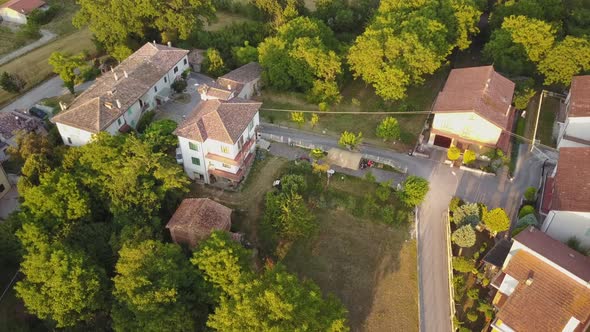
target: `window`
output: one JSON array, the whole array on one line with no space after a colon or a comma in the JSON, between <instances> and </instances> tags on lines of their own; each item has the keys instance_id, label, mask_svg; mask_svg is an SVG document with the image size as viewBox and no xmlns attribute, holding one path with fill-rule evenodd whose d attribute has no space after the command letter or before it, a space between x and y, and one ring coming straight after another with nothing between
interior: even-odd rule
<instances>
[{"instance_id":1,"label":"window","mask_svg":"<svg viewBox=\"0 0 590 332\"><path fill-rule=\"evenodd\" d=\"M0 193L4 192L6 188L5 188L4 184L0 184Z\"/></svg>"},{"instance_id":2,"label":"window","mask_svg":"<svg viewBox=\"0 0 590 332\"><path fill-rule=\"evenodd\" d=\"M132 108L129 108L127 112L128 115L131 115L133 113Z\"/></svg>"},{"instance_id":3,"label":"window","mask_svg":"<svg viewBox=\"0 0 590 332\"><path fill-rule=\"evenodd\" d=\"M165 75L164 80L164 82L167 83L167 78Z\"/></svg>"},{"instance_id":4,"label":"window","mask_svg":"<svg viewBox=\"0 0 590 332\"><path fill-rule=\"evenodd\" d=\"M175 66L174 69L174 73L177 73L178 71L178 66Z\"/></svg>"},{"instance_id":5,"label":"window","mask_svg":"<svg viewBox=\"0 0 590 332\"><path fill-rule=\"evenodd\" d=\"M157 90L157 86L154 86L154 92L155 92L159 91Z\"/></svg>"},{"instance_id":6,"label":"window","mask_svg":"<svg viewBox=\"0 0 590 332\"><path fill-rule=\"evenodd\" d=\"M71 144L72 144L72 142L71 137L67 137L68 143Z\"/></svg>"},{"instance_id":7,"label":"window","mask_svg":"<svg viewBox=\"0 0 590 332\"><path fill-rule=\"evenodd\" d=\"M120 117L117 121L118 125L120 126L122 122L121 123L121 119Z\"/></svg>"},{"instance_id":8,"label":"window","mask_svg":"<svg viewBox=\"0 0 590 332\"><path fill-rule=\"evenodd\" d=\"M183 64L184 62L184 65L187 65L187 60L185 57Z\"/></svg>"},{"instance_id":9,"label":"window","mask_svg":"<svg viewBox=\"0 0 590 332\"><path fill-rule=\"evenodd\" d=\"M229 147L225 146L221 146L221 152L225 153L229 153Z\"/></svg>"},{"instance_id":10,"label":"window","mask_svg":"<svg viewBox=\"0 0 590 332\"><path fill-rule=\"evenodd\" d=\"M224 163L221 165L225 168L230 168L231 166L225 163Z\"/></svg>"},{"instance_id":11,"label":"window","mask_svg":"<svg viewBox=\"0 0 590 332\"><path fill-rule=\"evenodd\" d=\"M194 143L190 142L189 143L189 149L191 150L198 151L198 145Z\"/></svg>"},{"instance_id":12,"label":"window","mask_svg":"<svg viewBox=\"0 0 590 332\"><path fill-rule=\"evenodd\" d=\"M254 124L254 120L253 120L249 123L248 128L248 132L250 132L253 128Z\"/></svg>"},{"instance_id":13,"label":"window","mask_svg":"<svg viewBox=\"0 0 590 332\"><path fill-rule=\"evenodd\" d=\"M195 157L190 158L192 159L192 163L195 165L200 166L200 159Z\"/></svg>"}]
</instances>

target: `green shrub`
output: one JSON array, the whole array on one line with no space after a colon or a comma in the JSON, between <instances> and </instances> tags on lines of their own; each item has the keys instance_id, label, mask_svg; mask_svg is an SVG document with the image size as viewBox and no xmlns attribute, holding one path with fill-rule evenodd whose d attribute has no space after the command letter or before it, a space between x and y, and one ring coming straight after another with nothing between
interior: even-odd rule
<instances>
[{"instance_id":1,"label":"green shrub","mask_svg":"<svg viewBox=\"0 0 590 332\"><path fill-rule=\"evenodd\" d=\"M483 278L481 282L482 286L487 287L489 285L490 281L491 280L487 278Z\"/></svg>"},{"instance_id":2,"label":"green shrub","mask_svg":"<svg viewBox=\"0 0 590 332\"><path fill-rule=\"evenodd\" d=\"M387 206L381 209L381 217L384 223L392 225L395 224L397 219L395 214L395 210L391 207Z\"/></svg>"},{"instance_id":3,"label":"green shrub","mask_svg":"<svg viewBox=\"0 0 590 332\"><path fill-rule=\"evenodd\" d=\"M471 225L464 225L453 232L451 238L452 242L461 247L466 248L470 248L475 244L476 240L476 235L474 230Z\"/></svg>"},{"instance_id":4,"label":"green shrub","mask_svg":"<svg viewBox=\"0 0 590 332\"><path fill-rule=\"evenodd\" d=\"M458 328L458 332L472 332L469 328L463 327L462 326Z\"/></svg>"},{"instance_id":5,"label":"green shrub","mask_svg":"<svg viewBox=\"0 0 590 332\"><path fill-rule=\"evenodd\" d=\"M180 79L179 80L175 80L171 85L171 87L176 93L180 93L184 91L187 87L187 83L186 80Z\"/></svg>"},{"instance_id":6,"label":"green shrub","mask_svg":"<svg viewBox=\"0 0 590 332\"><path fill-rule=\"evenodd\" d=\"M467 318L470 322L474 322L477 321L478 317L478 314L474 312L470 312L466 314Z\"/></svg>"},{"instance_id":7,"label":"green shrub","mask_svg":"<svg viewBox=\"0 0 590 332\"><path fill-rule=\"evenodd\" d=\"M469 164L475 161L476 159L476 155L474 151L470 150L465 150L464 154L463 155L463 163L465 164Z\"/></svg>"},{"instance_id":8,"label":"green shrub","mask_svg":"<svg viewBox=\"0 0 590 332\"><path fill-rule=\"evenodd\" d=\"M452 147L450 147L447 152L447 158L452 161L453 161L457 160L460 156L461 154L461 150L458 148L454 146Z\"/></svg>"},{"instance_id":9,"label":"green shrub","mask_svg":"<svg viewBox=\"0 0 590 332\"><path fill-rule=\"evenodd\" d=\"M480 208L478 204L474 203L467 203L469 204L464 204L455 210L453 216L453 222L458 225L464 224L467 216L477 216L478 220L479 219L480 213Z\"/></svg>"},{"instance_id":10,"label":"green shrub","mask_svg":"<svg viewBox=\"0 0 590 332\"><path fill-rule=\"evenodd\" d=\"M374 183L376 182L376 177L371 173L373 172L369 171L365 174L365 180L369 182Z\"/></svg>"},{"instance_id":11,"label":"green shrub","mask_svg":"<svg viewBox=\"0 0 590 332\"><path fill-rule=\"evenodd\" d=\"M453 281L452 279L454 290L461 289L465 286L465 279L463 275L457 274L453 276Z\"/></svg>"},{"instance_id":12,"label":"green shrub","mask_svg":"<svg viewBox=\"0 0 590 332\"><path fill-rule=\"evenodd\" d=\"M390 199L391 191L390 184L392 183L389 181L385 181L387 182L380 183L380 184L377 189L376 188L375 194L380 201L385 202Z\"/></svg>"},{"instance_id":13,"label":"green shrub","mask_svg":"<svg viewBox=\"0 0 590 332\"><path fill-rule=\"evenodd\" d=\"M455 197L452 198L451 201L449 205L449 211L453 214L455 210L464 204L464 201L460 198L455 196Z\"/></svg>"},{"instance_id":14,"label":"green shrub","mask_svg":"<svg viewBox=\"0 0 590 332\"><path fill-rule=\"evenodd\" d=\"M139 133L143 133L148 126L153 120L155 116L155 112L153 110L145 113L139 120L136 129Z\"/></svg>"},{"instance_id":15,"label":"green shrub","mask_svg":"<svg viewBox=\"0 0 590 332\"><path fill-rule=\"evenodd\" d=\"M402 184L402 189L396 192L398 198L407 206L413 207L418 205L422 203L425 197L429 190L429 183L426 179L416 176L411 175L406 178Z\"/></svg>"},{"instance_id":16,"label":"green shrub","mask_svg":"<svg viewBox=\"0 0 590 332\"><path fill-rule=\"evenodd\" d=\"M470 299L475 300L479 298L479 290L476 288L472 288L467 291L467 295Z\"/></svg>"},{"instance_id":17,"label":"green shrub","mask_svg":"<svg viewBox=\"0 0 590 332\"><path fill-rule=\"evenodd\" d=\"M459 272L468 273L472 273L475 269L475 262L474 260L463 257L453 257L452 259L452 263L453 269Z\"/></svg>"},{"instance_id":18,"label":"green shrub","mask_svg":"<svg viewBox=\"0 0 590 332\"><path fill-rule=\"evenodd\" d=\"M533 206L529 205L526 205L522 207L519 212L519 219L524 217L525 216L536 213L535 212L535 208Z\"/></svg>"},{"instance_id":19,"label":"green shrub","mask_svg":"<svg viewBox=\"0 0 590 332\"><path fill-rule=\"evenodd\" d=\"M525 190L524 194L525 200L526 200L530 202L535 201L536 198L537 188L533 187L529 187Z\"/></svg>"}]
</instances>

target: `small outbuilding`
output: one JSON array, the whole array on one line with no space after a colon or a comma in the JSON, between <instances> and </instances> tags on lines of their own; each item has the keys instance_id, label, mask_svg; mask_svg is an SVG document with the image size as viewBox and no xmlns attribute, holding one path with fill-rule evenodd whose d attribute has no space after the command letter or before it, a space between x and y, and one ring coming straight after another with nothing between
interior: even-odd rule
<instances>
[{"instance_id":1,"label":"small outbuilding","mask_svg":"<svg viewBox=\"0 0 590 332\"><path fill-rule=\"evenodd\" d=\"M188 61L192 71L195 72L201 72L201 66L205 57L205 52L207 51L200 49L192 49L188 54Z\"/></svg>"},{"instance_id":2,"label":"small outbuilding","mask_svg":"<svg viewBox=\"0 0 590 332\"><path fill-rule=\"evenodd\" d=\"M335 148L330 148L332 149L328 150L327 161L330 165L335 165L337 166L354 170L358 170L359 168L362 157L361 153L349 151L344 150Z\"/></svg>"},{"instance_id":3,"label":"small outbuilding","mask_svg":"<svg viewBox=\"0 0 590 332\"><path fill-rule=\"evenodd\" d=\"M6 2L0 6L0 16L1 20L8 22L19 24L26 24L28 15L34 10L37 9L44 10L48 8L47 4L41 0L11 0Z\"/></svg>"},{"instance_id":4,"label":"small outbuilding","mask_svg":"<svg viewBox=\"0 0 590 332\"><path fill-rule=\"evenodd\" d=\"M213 231L225 231L229 232L231 227L231 209L208 198L190 198L184 199L166 226L169 230L173 241L179 244L185 244L192 248L196 246L199 242L207 238Z\"/></svg>"}]
</instances>

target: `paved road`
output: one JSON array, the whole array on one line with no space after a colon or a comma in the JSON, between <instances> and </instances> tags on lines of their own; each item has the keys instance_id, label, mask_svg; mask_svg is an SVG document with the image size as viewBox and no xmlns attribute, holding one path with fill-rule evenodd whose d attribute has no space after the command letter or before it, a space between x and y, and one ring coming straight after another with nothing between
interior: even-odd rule
<instances>
[{"instance_id":1,"label":"paved road","mask_svg":"<svg viewBox=\"0 0 590 332\"><path fill-rule=\"evenodd\" d=\"M544 155L528 153L528 145L520 145L520 155L515 178L511 181L504 175L493 176L480 174L453 168L434 160L410 156L385 149L363 144L360 148L361 152L391 159L397 163L408 168L408 173L426 178L430 183L430 190L418 213L418 249L421 331L451 332L450 301L445 227L447 222L445 216L450 200L453 196L459 196L466 200L474 202L483 202L491 208L503 207L514 221L522 194L528 186L536 186L539 182ZM314 134L267 124L264 124L260 131L264 133L288 137L295 141L319 145L323 147L338 147L337 139L329 136Z\"/></svg>"},{"instance_id":2,"label":"paved road","mask_svg":"<svg viewBox=\"0 0 590 332\"><path fill-rule=\"evenodd\" d=\"M44 82L26 93L10 104L1 109L0 112L4 112L19 109L28 109L42 99L62 95L70 92L67 89L63 87L63 81L57 76ZM76 92L85 91L94 81L89 81L75 87Z\"/></svg>"},{"instance_id":3,"label":"paved road","mask_svg":"<svg viewBox=\"0 0 590 332\"><path fill-rule=\"evenodd\" d=\"M30 44L24 46L7 54L0 57L0 65L4 64L20 56L29 52L34 49L39 47L47 43L53 39L57 37L57 35L49 30L41 29L40 32L42 35L42 37L36 41Z\"/></svg>"}]
</instances>

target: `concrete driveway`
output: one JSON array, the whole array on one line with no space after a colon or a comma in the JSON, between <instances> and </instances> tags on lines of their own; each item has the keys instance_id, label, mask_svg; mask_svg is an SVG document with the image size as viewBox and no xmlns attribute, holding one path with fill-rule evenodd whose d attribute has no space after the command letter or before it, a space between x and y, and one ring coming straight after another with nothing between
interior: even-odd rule
<instances>
[{"instance_id":1,"label":"concrete driveway","mask_svg":"<svg viewBox=\"0 0 590 332\"><path fill-rule=\"evenodd\" d=\"M187 81L188 84L186 93L189 95L190 99L188 102L182 101L177 101L171 98L171 100L157 107L154 120L170 119L180 124L185 119L186 119L201 101L200 96L196 89L198 82L195 78L190 77Z\"/></svg>"}]
</instances>

